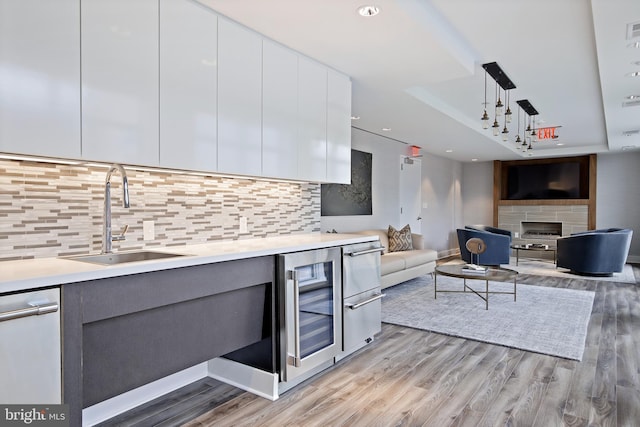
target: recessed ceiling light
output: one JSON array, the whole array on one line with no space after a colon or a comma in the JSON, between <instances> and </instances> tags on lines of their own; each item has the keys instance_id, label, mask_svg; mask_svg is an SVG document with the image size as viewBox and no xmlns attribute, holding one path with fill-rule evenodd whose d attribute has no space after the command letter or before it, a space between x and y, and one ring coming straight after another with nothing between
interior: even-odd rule
<instances>
[{"instance_id":1,"label":"recessed ceiling light","mask_svg":"<svg viewBox=\"0 0 640 427\"><path fill-rule=\"evenodd\" d=\"M630 96L626 96L625 99L632 100L636 99L640 99L640 95L628 95Z\"/></svg>"},{"instance_id":2,"label":"recessed ceiling light","mask_svg":"<svg viewBox=\"0 0 640 427\"><path fill-rule=\"evenodd\" d=\"M622 147L622 151L628 151L633 150L638 147L634 146L636 145L627 145L629 146L624 146Z\"/></svg>"},{"instance_id":3,"label":"recessed ceiling light","mask_svg":"<svg viewBox=\"0 0 640 427\"><path fill-rule=\"evenodd\" d=\"M640 76L640 71L636 71L634 72L629 73L626 75L632 77L636 77Z\"/></svg>"},{"instance_id":4,"label":"recessed ceiling light","mask_svg":"<svg viewBox=\"0 0 640 427\"><path fill-rule=\"evenodd\" d=\"M387 127L383 128L382 127L382 131L389 132L387 131L391 131L391 128L385 128Z\"/></svg>"},{"instance_id":5,"label":"recessed ceiling light","mask_svg":"<svg viewBox=\"0 0 640 427\"><path fill-rule=\"evenodd\" d=\"M446 153L451 153L454 151L452 149L448 149L447 148Z\"/></svg>"},{"instance_id":6,"label":"recessed ceiling light","mask_svg":"<svg viewBox=\"0 0 640 427\"><path fill-rule=\"evenodd\" d=\"M359 120L360 118L360 116L351 116L351 120Z\"/></svg>"},{"instance_id":7,"label":"recessed ceiling light","mask_svg":"<svg viewBox=\"0 0 640 427\"><path fill-rule=\"evenodd\" d=\"M558 146L563 146L564 144L565 143L560 143L562 142L555 144Z\"/></svg>"},{"instance_id":8,"label":"recessed ceiling light","mask_svg":"<svg viewBox=\"0 0 640 427\"><path fill-rule=\"evenodd\" d=\"M472 158L471 161L474 162L478 161L478 159L476 158Z\"/></svg>"},{"instance_id":9,"label":"recessed ceiling light","mask_svg":"<svg viewBox=\"0 0 640 427\"><path fill-rule=\"evenodd\" d=\"M376 15L381 11L378 7L370 5L366 5L359 8L358 7L358 12L361 16L366 17L371 17Z\"/></svg>"}]
</instances>

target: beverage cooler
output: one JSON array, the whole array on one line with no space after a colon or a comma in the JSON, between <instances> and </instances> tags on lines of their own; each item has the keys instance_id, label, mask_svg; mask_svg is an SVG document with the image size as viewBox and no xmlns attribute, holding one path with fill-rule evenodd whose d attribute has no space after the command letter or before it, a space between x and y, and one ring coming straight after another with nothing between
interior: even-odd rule
<instances>
[{"instance_id":1,"label":"beverage cooler","mask_svg":"<svg viewBox=\"0 0 640 427\"><path fill-rule=\"evenodd\" d=\"M280 329L280 381L284 383L280 390L289 388L334 363L334 358L342 349L342 284L341 249L337 247L280 255L278 265L279 288L278 311L280 315L279 325Z\"/></svg>"}]
</instances>

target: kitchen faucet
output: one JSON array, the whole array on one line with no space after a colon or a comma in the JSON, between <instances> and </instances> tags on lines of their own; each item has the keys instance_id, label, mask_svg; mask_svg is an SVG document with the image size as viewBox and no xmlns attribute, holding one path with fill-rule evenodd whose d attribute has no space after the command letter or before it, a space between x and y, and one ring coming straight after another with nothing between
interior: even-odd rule
<instances>
[{"instance_id":1,"label":"kitchen faucet","mask_svg":"<svg viewBox=\"0 0 640 427\"><path fill-rule=\"evenodd\" d=\"M123 196L123 208L129 208L130 206L129 201L128 182L125 170L120 164L113 164L109 169L106 176L105 185L103 224L102 249L102 253L112 253L112 241L120 241L125 239L125 234L128 228L128 224L124 227L121 234L117 236L112 236L111 219L111 194L110 190L111 184L110 180L112 173L118 170L122 176Z\"/></svg>"}]
</instances>

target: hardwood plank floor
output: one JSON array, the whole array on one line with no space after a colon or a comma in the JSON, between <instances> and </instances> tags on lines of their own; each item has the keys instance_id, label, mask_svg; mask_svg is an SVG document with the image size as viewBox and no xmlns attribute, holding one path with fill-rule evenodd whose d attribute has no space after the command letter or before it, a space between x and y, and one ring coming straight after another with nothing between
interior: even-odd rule
<instances>
[{"instance_id":1,"label":"hardwood plank floor","mask_svg":"<svg viewBox=\"0 0 640 427\"><path fill-rule=\"evenodd\" d=\"M522 275L518 283L596 291L596 295L591 315L583 360L579 362L387 324L383 324L382 332L370 346L341 362L323 374L284 394L274 402L243 392L210 402L202 402L208 411L184 424L189 427L206 426L502 426L640 426L640 274L640 268L634 266L636 284ZM143 422L126 425L153 425ZM175 420L185 420L172 412Z\"/></svg>"}]
</instances>

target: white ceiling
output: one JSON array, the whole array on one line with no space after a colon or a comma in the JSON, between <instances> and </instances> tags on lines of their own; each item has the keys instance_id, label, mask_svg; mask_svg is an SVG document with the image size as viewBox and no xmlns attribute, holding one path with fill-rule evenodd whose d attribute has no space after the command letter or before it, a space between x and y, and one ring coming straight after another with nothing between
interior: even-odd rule
<instances>
[{"instance_id":1,"label":"white ceiling","mask_svg":"<svg viewBox=\"0 0 640 427\"><path fill-rule=\"evenodd\" d=\"M353 85L352 113L361 119L351 122L355 127L420 147L425 152L462 161L506 160L527 157L548 157L640 149L640 132L626 137L625 132L640 130L640 98L630 102L625 96L640 95L640 77L628 77L629 72L640 71L640 48L627 47L640 38L627 38L627 24L640 24L640 0L279 0L198 0L216 11L266 36L351 76ZM514 116L507 143L481 127L485 74L481 64L496 61L517 87L509 93ZM518 108L515 100L528 99L539 112L540 127L562 126L556 130L560 138L533 143L533 150L522 152L515 144ZM356 10L367 3L381 8L378 16L363 18ZM495 82L488 77L487 100L494 103ZM493 122L493 107L487 109ZM638 105L622 107L625 102Z\"/></svg>"}]
</instances>

